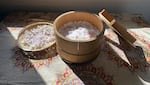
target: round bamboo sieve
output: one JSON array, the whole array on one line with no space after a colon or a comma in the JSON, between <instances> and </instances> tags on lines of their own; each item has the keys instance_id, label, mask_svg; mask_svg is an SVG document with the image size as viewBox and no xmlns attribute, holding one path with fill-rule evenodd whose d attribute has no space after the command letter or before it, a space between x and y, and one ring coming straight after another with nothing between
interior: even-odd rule
<instances>
[{"instance_id":1,"label":"round bamboo sieve","mask_svg":"<svg viewBox=\"0 0 150 85\"><path fill-rule=\"evenodd\" d=\"M100 51L101 43L104 32L104 30L102 22L97 15L84 12L80 12L70 11L72 12L67 12L61 15L55 19L54 24L56 36L56 40L57 50L58 53L62 58L63 59L70 62L75 63L82 63L87 61L91 61L90 60L95 58L99 55ZM65 23L72 22L74 21L84 21L88 22L97 27L99 31L99 35L97 37L89 39L90 40L84 40L80 41L82 40L77 41L68 39L64 37L64 36L59 33L59 30ZM78 48L79 45L79 50Z\"/></svg>"},{"instance_id":2,"label":"round bamboo sieve","mask_svg":"<svg viewBox=\"0 0 150 85\"><path fill-rule=\"evenodd\" d=\"M22 49L23 53L28 57L34 59L43 59L51 57L56 55L56 41L54 41L45 46L40 49L36 49L32 50L28 49L25 49L23 45L21 45L21 40L24 35L24 33L26 30L30 30L40 25L49 25L53 27L53 24L52 24L48 22L37 22L35 23L30 24L26 26L25 26L23 30L22 29L20 33L19 33L17 41L18 43L19 48Z\"/></svg>"}]
</instances>

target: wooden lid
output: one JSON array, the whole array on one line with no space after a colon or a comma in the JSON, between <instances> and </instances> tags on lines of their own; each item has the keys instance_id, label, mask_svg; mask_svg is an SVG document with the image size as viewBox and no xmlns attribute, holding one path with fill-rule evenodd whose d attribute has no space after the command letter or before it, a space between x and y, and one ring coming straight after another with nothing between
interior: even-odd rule
<instances>
[{"instance_id":1,"label":"wooden lid","mask_svg":"<svg viewBox=\"0 0 150 85\"><path fill-rule=\"evenodd\" d=\"M116 32L125 40L133 46L135 46L133 44L136 40L132 35L127 32L127 29L120 25L108 12L104 9L99 13L100 18L112 29Z\"/></svg>"}]
</instances>

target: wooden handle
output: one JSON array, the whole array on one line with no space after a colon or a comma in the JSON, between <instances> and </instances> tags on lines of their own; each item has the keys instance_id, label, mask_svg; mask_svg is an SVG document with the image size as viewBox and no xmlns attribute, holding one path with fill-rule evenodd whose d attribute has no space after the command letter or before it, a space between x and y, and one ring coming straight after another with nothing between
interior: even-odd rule
<instances>
[{"instance_id":1,"label":"wooden handle","mask_svg":"<svg viewBox=\"0 0 150 85\"><path fill-rule=\"evenodd\" d=\"M105 9L103 10L99 13L100 18L111 28L119 34L122 38L128 42L133 45L133 44L136 40L131 34L127 32L126 28L125 28L118 23Z\"/></svg>"}]
</instances>

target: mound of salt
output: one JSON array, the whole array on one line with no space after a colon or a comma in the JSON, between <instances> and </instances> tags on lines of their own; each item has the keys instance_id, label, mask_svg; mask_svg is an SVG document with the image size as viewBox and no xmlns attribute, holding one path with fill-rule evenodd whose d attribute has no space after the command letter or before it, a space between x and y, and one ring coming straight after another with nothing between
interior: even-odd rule
<instances>
[{"instance_id":1,"label":"mound of salt","mask_svg":"<svg viewBox=\"0 0 150 85\"><path fill-rule=\"evenodd\" d=\"M48 25L38 25L38 26L29 30L26 30L23 35L23 37L21 41L22 44L25 48L26 49L34 50L43 48L43 47L47 46L52 42L55 40L54 30L52 26Z\"/></svg>"},{"instance_id":2,"label":"mound of salt","mask_svg":"<svg viewBox=\"0 0 150 85\"><path fill-rule=\"evenodd\" d=\"M91 38L96 37L99 33L99 31L96 27L89 23L85 21L73 21L75 22L70 22L65 24L60 28L59 32L65 37L72 40L89 40Z\"/></svg>"}]
</instances>

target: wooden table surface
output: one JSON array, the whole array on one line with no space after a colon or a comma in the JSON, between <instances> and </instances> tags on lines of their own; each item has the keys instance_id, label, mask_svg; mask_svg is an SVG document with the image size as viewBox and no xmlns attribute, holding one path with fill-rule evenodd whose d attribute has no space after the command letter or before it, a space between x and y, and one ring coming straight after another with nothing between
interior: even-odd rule
<instances>
[{"instance_id":1,"label":"wooden table surface","mask_svg":"<svg viewBox=\"0 0 150 85\"><path fill-rule=\"evenodd\" d=\"M128 32L132 34L137 40L136 44L137 48L134 48L125 42L114 32L105 25L105 29L106 28L100 55L94 60L83 64L69 64L65 62L61 59L59 55L43 60L35 60L29 59L25 57L27 55L23 55L21 51L17 46L16 40L19 32L22 28L28 24L41 21L47 21L52 23L58 15L62 13L54 13L32 12L20 12L18 13L14 13L10 14L3 19L0 23L0 80L0 84L3 85L9 84L12 85L85 85L141 85L150 85L150 70L149 66L150 62L150 26L144 19L142 15L138 14L112 14L117 20L122 25L127 28Z\"/></svg>"}]
</instances>

